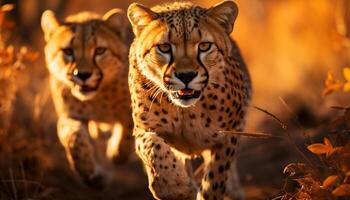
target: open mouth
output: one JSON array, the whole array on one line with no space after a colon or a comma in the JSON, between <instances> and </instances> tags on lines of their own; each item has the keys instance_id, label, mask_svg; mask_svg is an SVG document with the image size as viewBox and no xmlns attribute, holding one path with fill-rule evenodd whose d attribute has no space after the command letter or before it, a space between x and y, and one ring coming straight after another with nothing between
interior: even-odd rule
<instances>
[{"instance_id":1,"label":"open mouth","mask_svg":"<svg viewBox=\"0 0 350 200\"><path fill-rule=\"evenodd\" d=\"M199 90L195 90L186 88L185 89L181 89L174 92L173 91L173 96L176 98L184 100L186 100L194 98L199 98L201 93Z\"/></svg>"},{"instance_id":2,"label":"open mouth","mask_svg":"<svg viewBox=\"0 0 350 200\"><path fill-rule=\"evenodd\" d=\"M90 87L86 85L81 86L79 88L79 92L84 93L82 94L92 92L97 90L97 87Z\"/></svg>"}]
</instances>

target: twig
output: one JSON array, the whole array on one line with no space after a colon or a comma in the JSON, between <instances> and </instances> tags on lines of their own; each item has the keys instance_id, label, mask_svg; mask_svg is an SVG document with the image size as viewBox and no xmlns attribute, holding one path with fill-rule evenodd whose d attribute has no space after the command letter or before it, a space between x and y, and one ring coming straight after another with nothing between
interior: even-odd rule
<instances>
[{"instance_id":1,"label":"twig","mask_svg":"<svg viewBox=\"0 0 350 200\"><path fill-rule=\"evenodd\" d=\"M12 187L12 191L14 196L14 199L17 200L18 198L17 192L14 180L12 168L9 168L10 178L10 182Z\"/></svg>"},{"instance_id":2,"label":"twig","mask_svg":"<svg viewBox=\"0 0 350 200\"><path fill-rule=\"evenodd\" d=\"M278 117L266 110L262 108L255 106L251 106L254 108L270 116L277 121L278 121L279 125L280 123L281 128L285 130L287 129L287 125L281 121Z\"/></svg>"},{"instance_id":3,"label":"twig","mask_svg":"<svg viewBox=\"0 0 350 200\"><path fill-rule=\"evenodd\" d=\"M298 127L299 128L301 129L304 136L305 137L309 140L309 144L310 143L312 142L310 137L305 129L301 124L298 119L298 118L294 113L290 107L288 105L285 100L281 97L279 97L279 99L282 103L282 104L293 117L293 121Z\"/></svg>"},{"instance_id":4,"label":"twig","mask_svg":"<svg viewBox=\"0 0 350 200\"><path fill-rule=\"evenodd\" d=\"M292 145L301 157L311 166L315 166L305 155L300 149L293 139L292 138L288 131L285 131L285 132L287 136L288 140ZM279 97L280 100L285 107L291 114L295 116L291 111L291 110L287 104L283 99L282 97ZM297 120L296 122L299 127L299 128L303 129L303 128L299 122ZM305 134L304 135L305 137ZM315 168L316 170L316 167Z\"/></svg>"},{"instance_id":5,"label":"twig","mask_svg":"<svg viewBox=\"0 0 350 200\"><path fill-rule=\"evenodd\" d=\"M230 134L238 135L243 136L257 138L265 139L272 138L283 138L280 136L275 136L271 134L266 133L252 132L245 132L229 131L219 131L219 132L227 134L227 133Z\"/></svg>"}]
</instances>

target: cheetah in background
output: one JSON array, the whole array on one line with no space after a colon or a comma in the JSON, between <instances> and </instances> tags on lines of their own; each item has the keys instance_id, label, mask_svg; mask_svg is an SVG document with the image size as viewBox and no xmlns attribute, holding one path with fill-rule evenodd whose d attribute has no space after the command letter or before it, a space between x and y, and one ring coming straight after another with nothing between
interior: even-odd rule
<instances>
[{"instance_id":1,"label":"cheetah in background","mask_svg":"<svg viewBox=\"0 0 350 200\"><path fill-rule=\"evenodd\" d=\"M233 1L225 1L208 9L196 6L188 2L178 2L161 5L151 8L135 3L128 7L128 17L132 25L135 37L130 50L129 57L130 66L129 73L129 87L131 95L133 115L136 152L143 162L148 175L149 187L154 197L161 200L243 199L243 194L239 182L234 162L238 143L238 136L221 131L243 131L245 114L251 98L251 86L249 74L236 44L230 37L239 10ZM203 154L205 167L203 176L200 183L196 183L191 170L186 161L191 156Z\"/></svg>"},{"instance_id":2,"label":"cheetah in background","mask_svg":"<svg viewBox=\"0 0 350 200\"><path fill-rule=\"evenodd\" d=\"M57 126L59 139L65 149L67 157L72 167L89 186L101 188L107 183L106 177L111 160L117 163L125 162L134 148L132 133L133 124L131 115L130 100L127 81L128 67L128 49L131 39L127 39L132 33L126 15L120 9L112 9L102 17L90 12L83 12L70 16L64 21L59 21L53 12L49 10L43 13L41 22L46 41L45 52L47 67L50 73L50 80L51 92L58 118Z\"/></svg>"}]
</instances>

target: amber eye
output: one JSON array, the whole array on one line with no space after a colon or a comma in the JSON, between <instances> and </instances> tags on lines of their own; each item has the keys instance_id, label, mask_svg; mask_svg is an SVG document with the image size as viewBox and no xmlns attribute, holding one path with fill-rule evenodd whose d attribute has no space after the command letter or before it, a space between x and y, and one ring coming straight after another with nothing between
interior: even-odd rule
<instances>
[{"instance_id":1,"label":"amber eye","mask_svg":"<svg viewBox=\"0 0 350 200\"><path fill-rule=\"evenodd\" d=\"M171 45L166 43L164 44L158 44L157 47L160 52L165 53L170 53L171 51Z\"/></svg>"},{"instance_id":2,"label":"amber eye","mask_svg":"<svg viewBox=\"0 0 350 200\"><path fill-rule=\"evenodd\" d=\"M73 48L64 48L62 49L63 53L67 56L69 56L73 57L74 56L74 52Z\"/></svg>"},{"instance_id":3,"label":"amber eye","mask_svg":"<svg viewBox=\"0 0 350 200\"><path fill-rule=\"evenodd\" d=\"M198 47L199 51L203 52L207 52L206 51L210 50L212 43L208 42L204 42L200 43Z\"/></svg>"},{"instance_id":4,"label":"amber eye","mask_svg":"<svg viewBox=\"0 0 350 200\"><path fill-rule=\"evenodd\" d=\"M101 55L105 53L107 49L108 48L102 47L97 47L95 50L95 55Z\"/></svg>"}]
</instances>

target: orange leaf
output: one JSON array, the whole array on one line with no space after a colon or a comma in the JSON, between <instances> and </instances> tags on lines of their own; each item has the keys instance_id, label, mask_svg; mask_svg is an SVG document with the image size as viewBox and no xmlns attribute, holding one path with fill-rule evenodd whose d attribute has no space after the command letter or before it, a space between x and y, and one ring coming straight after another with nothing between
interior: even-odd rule
<instances>
[{"instance_id":1,"label":"orange leaf","mask_svg":"<svg viewBox=\"0 0 350 200\"><path fill-rule=\"evenodd\" d=\"M343 184L339 186L332 191L332 194L335 196L350 196L350 184Z\"/></svg>"},{"instance_id":2,"label":"orange leaf","mask_svg":"<svg viewBox=\"0 0 350 200\"><path fill-rule=\"evenodd\" d=\"M343 90L346 91L350 91L350 82L346 82L343 87Z\"/></svg>"},{"instance_id":3,"label":"orange leaf","mask_svg":"<svg viewBox=\"0 0 350 200\"><path fill-rule=\"evenodd\" d=\"M324 144L329 147L333 147L330 141L327 137L324 137Z\"/></svg>"},{"instance_id":4,"label":"orange leaf","mask_svg":"<svg viewBox=\"0 0 350 200\"><path fill-rule=\"evenodd\" d=\"M1 5L1 10L6 12L10 11L14 9L14 4L6 4L2 6Z\"/></svg>"},{"instance_id":5,"label":"orange leaf","mask_svg":"<svg viewBox=\"0 0 350 200\"><path fill-rule=\"evenodd\" d=\"M327 84L325 89L323 90L322 95L325 96L326 96L334 92L341 90L343 90L344 86L344 84L342 83L333 83L331 84Z\"/></svg>"},{"instance_id":6,"label":"orange leaf","mask_svg":"<svg viewBox=\"0 0 350 200\"><path fill-rule=\"evenodd\" d=\"M310 151L315 154L325 154L331 151L331 148L330 147L320 143L317 143L310 145L306 148Z\"/></svg>"},{"instance_id":7,"label":"orange leaf","mask_svg":"<svg viewBox=\"0 0 350 200\"><path fill-rule=\"evenodd\" d=\"M346 80L349 81L350 81L350 68L346 67L343 69L343 74Z\"/></svg>"},{"instance_id":8,"label":"orange leaf","mask_svg":"<svg viewBox=\"0 0 350 200\"><path fill-rule=\"evenodd\" d=\"M336 152L338 152L342 150L342 147L337 147L333 148L329 154L331 155Z\"/></svg>"},{"instance_id":9,"label":"orange leaf","mask_svg":"<svg viewBox=\"0 0 350 200\"><path fill-rule=\"evenodd\" d=\"M348 171L344 174L349 177L350 177L350 171Z\"/></svg>"},{"instance_id":10,"label":"orange leaf","mask_svg":"<svg viewBox=\"0 0 350 200\"><path fill-rule=\"evenodd\" d=\"M325 189L330 187L334 185L337 181L339 178L337 175L333 175L329 176L324 180L322 185Z\"/></svg>"},{"instance_id":11,"label":"orange leaf","mask_svg":"<svg viewBox=\"0 0 350 200\"><path fill-rule=\"evenodd\" d=\"M327 76L327 80L326 78L325 84L326 86L331 84L334 83L334 77L332 73L330 72L332 71L328 71Z\"/></svg>"}]
</instances>

